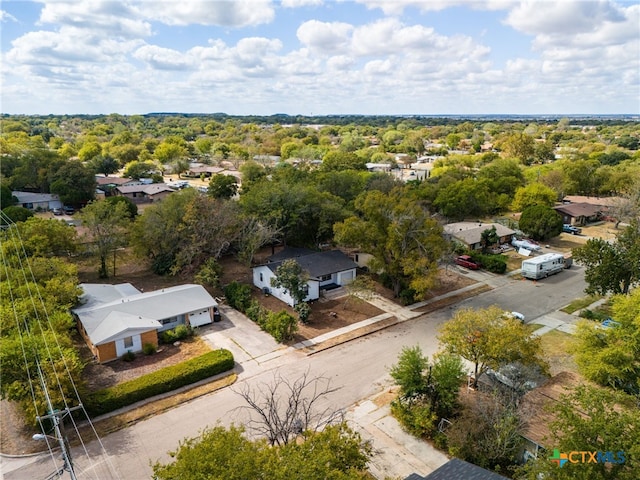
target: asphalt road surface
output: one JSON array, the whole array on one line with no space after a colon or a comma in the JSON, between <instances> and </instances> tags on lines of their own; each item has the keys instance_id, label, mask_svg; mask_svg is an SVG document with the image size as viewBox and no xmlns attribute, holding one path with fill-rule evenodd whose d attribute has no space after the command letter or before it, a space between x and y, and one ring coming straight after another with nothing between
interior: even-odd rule
<instances>
[{"instance_id":1,"label":"asphalt road surface","mask_svg":"<svg viewBox=\"0 0 640 480\"><path fill-rule=\"evenodd\" d=\"M262 364L256 372L241 374L235 386L197 399L104 437L102 441L108 455L102 455L93 467L89 467L83 451L77 448L73 451L78 479L91 478L150 479L152 474L151 463L158 460L165 462L169 460L168 452L177 448L179 441L186 437L195 437L204 427L244 423L247 419L246 412L240 409L244 401L232 390L246 387L259 388L261 384L273 382L274 370L289 378L297 378L308 370L313 375L322 375L331 379L331 386L340 388L326 398L321 407L347 408L377 393L392 384L388 374L389 367L395 363L402 347L419 344L426 355L438 351L437 331L440 324L448 319L457 307L483 307L495 304L509 311L515 310L524 314L527 322L558 309L584 294L584 273L583 268L576 267L535 283L527 280L501 280L499 288L468 299L453 307L448 307L307 357L299 351L289 353ZM8 480L46 478L54 469L52 457L44 457L14 469L5 469L4 478ZM101 450L95 441L86 448L95 457Z\"/></svg>"}]
</instances>

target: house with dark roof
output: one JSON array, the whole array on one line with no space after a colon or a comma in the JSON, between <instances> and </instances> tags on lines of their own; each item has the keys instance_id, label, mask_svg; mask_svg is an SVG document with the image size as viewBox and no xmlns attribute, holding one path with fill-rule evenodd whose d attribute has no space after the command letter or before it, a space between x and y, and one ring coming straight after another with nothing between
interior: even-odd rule
<instances>
[{"instance_id":1,"label":"house with dark roof","mask_svg":"<svg viewBox=\"0 0 640 480\"><path fill-rule=\"evenodd\" d=\"M289 247L267 258L267 263L253 268L253 282L255 286L272 295L291 306L294 306L294 301L289 292L284 289L272 286L272 282L276 276L276 270L284 260L295 259L309 277L307 284L307 296L304 301L312 301L320 298L321 291L345 285L353 281L356 276L357 264L341 251L337 250L318 252L306 249Z\"/></svg>"},{"instance_id":2,"label":"house with dark roof","mask_svg":"<svg viewBox=\"0 0 640 480\"><path fill-rule=\"evenodd\" d=\"M158 345L158 333L182 325L196 327L212 323L218 313L218 304L201 285L187 284L150 292L141 292L128 283L114 285L104 284L80 284L83 292L80 298L81 305L72 310L79 330L97 360L102 363L117 359L129 351L134 352L142 351L145 344Z\"/></svg>"},{"instance_id":3,"label":"house with dark roof","mask_svg":"<svg viewBox=\"0 0 640 480\"><path fill-rule=\"evenodd\" d=\"M552 207L562 216L564 224L583 226L590 222L594 222L598 220L603 211L602 207L587 203L571 203Z\"/></svg>"},{"instance_id":4,"label":"house with dark roof","mask_svg":"<svg viewBox=\"0 0 640 480\"><path fill-rule=\"evenodd\" d=\"M405 480L506 480L508 478L468 462L455 458L453 458L446 463L438 468L428 475L422 476L414 473L405 478Z\"/></svg>"}]
</instances>

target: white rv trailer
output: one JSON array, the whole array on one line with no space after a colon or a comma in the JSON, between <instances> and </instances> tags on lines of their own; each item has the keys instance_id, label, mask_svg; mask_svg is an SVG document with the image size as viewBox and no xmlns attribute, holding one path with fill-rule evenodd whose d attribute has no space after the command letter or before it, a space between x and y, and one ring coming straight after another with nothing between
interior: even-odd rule
<instances>
[{"instance_id":1,"label":"white rv trailer","mask_svg":"<svg viewBox=\"0 0 640 480\"><path fill-rule=\"evenodd\" d=\"M565 268L565 259L562 254L554 253L548 253L533 258L527 259L522 262L521 271L522 276L529 279L535 280L548 277L561 271Z\"/></svg>"}]
</instances>

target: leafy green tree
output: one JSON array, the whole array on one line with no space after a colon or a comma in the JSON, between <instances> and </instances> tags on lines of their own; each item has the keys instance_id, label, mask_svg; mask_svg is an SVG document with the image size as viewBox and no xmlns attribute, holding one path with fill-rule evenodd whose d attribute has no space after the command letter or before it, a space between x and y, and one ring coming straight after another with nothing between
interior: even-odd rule
<instances>
[{"instance_id":1,"label":"leafy green tree","mask_svg":"<svg viewBox=\"0 0 640 480\"><path fill-rule=\"evenodd\" d=\"M33 211L23 207L19 206L12 205L2 209L2 215L0 219L0 225L7 225L13 223L23 222L35 215Z\"/></svg>"},{"instance_id":2,"label":"leafy green tree","mask_svg":"<svg viewBox=\"0 0 640 480\"><path fill-rule=\"evenodd\" d=\"M572 161L562 163L562 167L565 177L566 194L572 194L591 195L597 193L599 189L603 179L598 173L598 170L601 165L599 161L594 159L577 159Z\"/></svg>"},{"instance_id":3,"label":"leafy green tree","mask_svg":"<svg viewBox=\"0 0 640 480\"><path fill-rule=\"evenodd\" d=\"M303 442L291 443L278 447L272 447L263 439L249 440L245 437L243 428L232 426L227 429L221 426L205 429L198 437L183 440L176 451L169 453L173 459L170 463L162 464L158 462L153 465L154 477L160 480L171 480L205 478L212 480L243 480L251 478L267 478L271 480L286 480L298 478L321 479L362 480L367 477L366 468L367 463L372 454L371 447L363 441L360 435L343 423L333 426L327 426L323 431L308 434Z\"/></svg>"},{"instance_id":4,"label":"leafy green tree","mask_svg":"<svg viewBox=\"0 0 640 480\"><path fill-rule=\"evenodd\" d=\"M106 176L113 173L117 172L120 167L119 163L112 157L108 155L105 156L99 155L94 157L90 160L89 165L96 173L100 173Z\"/></svg>"},{"instance_id":5,"label":"leafy green tree","mask_svg":"<svg viewBox=\"0 0 640 480\"><path fill-rule=\"evenodd\" d=\"M303 302L308 294L308 283L309 278L308 273L304 271L298 262L294 259L286 259L276 269L275 276L271 281L273 287L282 288L284 292L292 297L293 306Z\"/></svg>"},{"instance_id":6,"label":"leafy green tree","mask_svg":"<svg viewBox=\"0 0 640 480\"><path fill-rule=\"evenodd\" d=\"M133 220L138 214L138 208L136 204L132 200L127 197L121 196L112 196L104 199L104 201L113 206L119 204L123 204L127 212L127 215L130 220Z\"/></svg>"},{"instance_id":7,"label":"leafy green tree","mask_svg":"<svg viewBox=\"0 0 640 480\"><path fill-rule=\"evenodd\" d=\"M452 219L459 220L470 217L476 218L481 217L490 212L495 205L494 198L491 192L489 183L481 180L479 181L471 178L467 178L450 184L440 188L433 203L445 217Z\"/></svg>"},{"instance_id":8,"label":"leafy green tree","mask_svg":"<svg viewBox=\"0 0 640 480\"><path fill-rule=\"evenodd\" d=\"M3 209L13 205L15 202L15 198L13 197L11 189L5 185L0 185L0 209Z\"/></svg>"},{"instance_id":9,"label":"leafy green tree","mask_svg":"<svg viewBox=\"0 0 640 480\"><path fill-rule=\"evenodd\" d=\"M627 294L632 286L640 282L640 224L637 220L633 220L630 225L618 234L615 241L611 242L598 238L590 238L584 246L572 250L573 259L586 267L585 277L587 284L586 293L599 293L604 295L608 293L621 294Z\"/></svg>"},{"instance_id":10,"label":"leafy green tree","mask_svg":"<svg viewBox=\"0 0 640 480\"><path fill-rule=\"evenodd\" d=\"M223 267L213 258L208 258L201 266L197 273L194 277L194 281L202 285L207 285L213 287L220 287L220 282L223 271Z\"/></svg>"},{"instance_id":11,"label":"leafy green tree","mask_svg":"<svg viewBox=\"0 0 640 480\"><path fill-rule=\"evenodd\" d=\"M238 187L236 178L230 175L224 175L214 175L209 182L208 189L208 194L214 198L223 199L228 199L233 197L237 193Z\"/></svg>"},{"instance_id":12,"label":"leafy green tree","mask_svg":"<svg viewBox=\"0 0 640 480\"><path fill-rule=\"evenodd\" d=\"M77 233L75 227L68 225L62 221L57 221L44 218L32 217L17 226L18 231L21 239L25 254L29 256L43 257L56 256L67 256L73 253L77 250Z\"/></svg>"},{"instance_id":13,"label":"leafy green tree","mask_svg":"<svg viewBox=\"0 0 640 480\"><path fill-rule=\"evenodd\" d=\"M392 367L390 373L392 377L400 387L400 396L392 404L392 413L404 427L417 436L431 437L435 434L437 422L440 418L450 416L456 406L461 383L464 376L462 362L459 356L448 354L435 355L432 365L422 352L419 346L411 348L403 348L396 365Z\"/></svg>"},{"instance_id":14,"label":"leafy green tree","mask_svg":"<svg viewBox=\"0 0 640 480\"><path fill-rule=\"evenodd\" d=\"M154 151L154 157L160 162L164 164L169 164L181 158L186 156L188 152L183 146L177 143L170 143L165 140L156 147Z\"/></svg>"},{"instance_id":15,"label":"leafy green tree","mask_svg":"<svg viewBox=\"0 0 640 480\"><path fill-rule=\"evenodd\" d=\"M81 205L93 199L95 196L96 183L94 173L78 161L70 160L63 165L54 175L50 188L52 193L57 193L63 203L74 205Z\"/></svg>"},{"instance_id":16,"label":"leafy green tree","mask_svg":"<svg viewBox=\"0 0 640 480\"><path fill-rule=\"evenodd\" d=\"M366 170L366 160L359 157L354 153L337 150L331 150L325 154L322 160L321 170L324 171L358 170Z\"/></svg>"},{"instance_id":17,"label":"leafy green tree","mask_svg":"<svg viewBox=\"0 0 640 480\"><path fill-rule=\"evenodd\" d=\"M240 167L240 171L242 175L242 188L243 192L249 191L250 187L261 180L266 177L267 173L264 167L256 162L252 160L243 163Z\"/></svg>"},{"instance_id":18,"label":"leafy green tree","mask_svg":"<svg viewBox=\"0 0 640 480\"><path fill-rule=\"evenodd\" d=\"M530 236L535 240L539 240L543 241L556 236L562 232L563 220L559 213L552 208L542 205L535 205L525 208L519 221L519 228L525 233Z\"/></svg>"},{"instance_id":19,"label":"leafy green tree","mask_svg":"<svg viewBox=\"0 0 640 480\"><path fill-rule=\"evenodd\" d=\"M481 234L481 238L482 252L486 254L491 246L495 245L499 242L500 238L497 233L495 225L489 229L485 229Z\"/></svg>"},{"instance_id":20,"label":"leafy green tree","mask_svg":"<svg viewBox=\"0 0 640 480\"><path fill-rule=\"evenodd\" d=\"M448 352L459 355L474 364L474 386L477 386L478 378L490 368L496 370L509 363L520 362L525 365L535 364L545 366L544 362L540 359L541 350L539 337L531 337L527 327L518 320L505 315L504 311L494 306L483 309L460 309L455 312L452 319L443 324L440 330L439 339Z\"/></svg>"},{"instance_id":21,"label":"leafy green tree","mask_svg":"<svg viewBox=\"0 0 640 480\"><path fill-rule=\"evenodd\" d=\"M536 182L517 189L513 203L511 208L515 211L522 211L528 207L538 205L552 207L555 203L557 199L557 192L551 188L546 186L541 183Z\"/></svg>"},{"instance_id":22,"label":"leafy green tree","mask_svg":"<svg viewBox=\"0 0 640 480\"><path fill-rule=\"evenodd\" d=\"M403 194L402 190L396 190L387 196L379 191L366 192L356 199L355 204L358 214L334 225L336 242L344 245L357 247L374 257L369 267L374 271L384 271L390 279L395 296L399 295L403 287L411 287L418 295L422 295L432 287L437 269L437 262L444 247L444 241L441 234L441 228L420 205Z\"/></svg>"},{"instance_id":23,"label":"leafy green tree","mask_svg":"<svg viewBox=\"0 0 640 480\"><path fill-rule=\"evenodd\" d=\"M102 147L98 142L94 141L88 141L82 146L78 152L78 157L82 162L86 162L90 161L96 157L102 154Z\"/></svg>"},{"instance_id":24,"label":"leafy green tree","mask_svg":"<svg viewBox=\"0 0 640 480\"><path fill-rule=\"evenodd\" d=\"M548 142L540 142L535 144L534 149L534 157L536 162L542 164L553 162L555 159L554 145Z\"/></svg>"},{"instance_id":25,"label":"leafy green tree","mask_svg":"<svg viewBox=\"0 0 640 480\"><path fill-rule=\"evenodd\" d=\"M88 237L95 248L100 261L99 274L100 278L108 278L108 274L107 261L110 255L114 255L114 276L115 274L115 249L122 247L126 244L126 235L130 221L129 213L125 205L119 202L115 203L103 201L92 202L83 208L80 214L83 225L88 231Z\"/></svg>"},{"instance_id":26,"label":"leafy green tree","mask_svg":"<svg viewBox=\"0 0 640 480\"><path fill-rule=\"evenodd\" d=\"M426 382L425 373L429 364L428 358L424 356L420 347L417 346L413 347L403 347L398 359L398 363L392 366L390 370L390 375L400 388L400 393L403 397L410 398L419 395L424 394L426 390Z\"/></svg>"},{"instance_id":27,"label":"leafy green tree","mask_svg":"<svg viewBox=\"0 0 640 480\"><path fill-rule=\"evenodd\" d=\"M533 137L524 133L519 132L511 134L505 138L501 145L502 150L508 158L517 158L525 165L530 165L534 159L535 151L535 142Z\"/></svg>"},{"instance_id":28,"label":"leafy green tree","mask_svg":"<svg viewBox=\"0 0 640 480\"><path fill-rule=\"evenodd\" d=\"M548 409L554 420L549 424L551 435L549 443L555 451L567 453L574 451L601 452L613 452L609 461L565 463L561 468L550 459L552 452L530 461L516 473L516 478L523 480L535 480L541 478L551 478L561 480L636 480L640 469L640 446L637 433L640 429L640 412L628 396L600 388L585 385L581 385L551 404Z\"/></svg>"},{"instance_id":29,"label":"leafy green tree","mask_svg":"<svg viewBox=\"0 0 640 480\"><path fill-rule=\"evenodd\" d=\"M130 178L137 180L141 178L146 178L151 176L157 169L156 165L150 161L133 161L126 164L123 173L123 177Z\"/></svg>"},{"instance_id":30,"label":"leafy green tree","mask_svg":"<svg viewBox=\"0 0 640 480\"><path fill-rule=\"evenodd\" d=\"M276 178L272 180L264 180L254 185L247 191L243 188L239 203L246 215L263 219L269 224L281 229L284 241L288 244L296 246L307 246L314 247L331 239L333 225L345 217L342 199L327 192L319 192L315 186L295 181L290 182Z\"/></svg>"},{"instance_id":31,"label":"leafy green tree","mask_svg":"<svg viewBox=\"0 0 640 480\"><path fill-rule=\"evenodd\" d=\"M61 159L57 152L42 148L27 148L27 150L14 161L9 157L3 157L1 168L3 172L9 179L8 185L14 190L18 191L22 190L43 192L41 193L51 192L56 193L51 190L51 181L56 179L61 169L69 163ZM76 160L75 164L80 164Z\"/></svg>"},{"instance_id":32,"label":"leafy green tree","mask_svg":"<svg viewBox=\"0 0 640 480\"><path fill-rule=\"evenodd\" d=\"M584 321L578 325L578 329L576 334L577 342L574 349L574 356L581 373L588 379L601 385L625 391L627 393L636 395L640 394L640 358L637 354L640 349L640 289L636 289L628 295L616 295L611 299L613 316L618 325L609 328L605 328L591 321Z\"/></svg>"}]
</instances>

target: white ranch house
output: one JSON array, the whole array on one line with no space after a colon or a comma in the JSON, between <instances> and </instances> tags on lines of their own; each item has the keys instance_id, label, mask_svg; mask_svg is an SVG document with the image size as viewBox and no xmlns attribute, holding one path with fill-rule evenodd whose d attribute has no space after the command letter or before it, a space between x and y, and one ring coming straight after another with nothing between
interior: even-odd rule
<instances>
[{"instance_id":1,"label":"white ranch house","mask_svg":"<svg viewBox=\"0 0 640 480\"><path fill-rule=\"evenodd\" d=\"M312 301L320 298L321 291L339 287L350 283L355 279L357 264L341 251L337 250L318 252L305 249L285 248L284 250L268 258L266 264L253 268L253 284L263 291L272 295L291 306L294 306L294 300L286 290L274 287L271 280L276 278L276 271L283 261L289 259L295 259L309 276L307 284L307 295L304 301Z\"/></svg>"},{"instance_id":2,"label":"white ranch house","mask_svg":"<svg viewBox=\"0 0 640 480\"><path fill-rule=\"evenodd\" d=\"M194 327L210 324L218 313L218 304L201 285L187 284L143 293L127 282L119 285L97 284L81 284L84 293L80 297L81 305L71 310L77 321L78 328L97 360L102 363L117 359L129 351L136 353L142 351L146 342L158 346L158 333L185 324Z\"/></svg>"}]
</instances>

